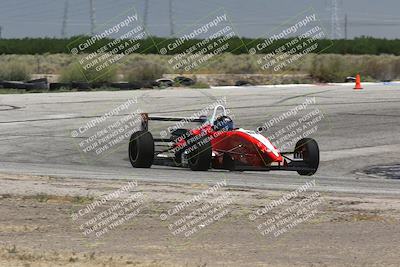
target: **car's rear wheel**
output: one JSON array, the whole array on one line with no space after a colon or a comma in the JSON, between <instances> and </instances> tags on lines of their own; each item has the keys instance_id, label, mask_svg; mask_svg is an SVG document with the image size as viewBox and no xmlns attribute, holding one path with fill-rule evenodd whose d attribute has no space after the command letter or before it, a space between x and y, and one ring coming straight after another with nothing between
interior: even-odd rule
<instances>
[{"instance_id":1,"label":"car's rear wheel","mask_svg":"<svg viewBox=\"0 0 400 267\"><path fill-rule=\"evenodd\" d=\"M151 133L147 131L140 131L133 133L130 139L129 148L129 158L131 163L133 167L138 168L150 168L153 163L154 159L154 152L155 150L153 137Z\"/></svg>"},{"instance_id":2,"label":"car's rear wheel","mask_svg":"<svg viewBox=\"0 0 400 267\"><path fill-rule=\"evenodd\" d=\"M294 152L295 158L302 158L306 168L308 168L308 170L297 170L298 174L305 176L310 176L316 173L317 170L319 165L319 148L317 143L314 139L310 138L306 138L299 140L296 144L296 146Z\"/></svg>"},{"instance_id":3,"label":"car's rear wheel","mask_svg":"<svg viewBox=\"0 0 400 267\"><path fill-rule=\"evenodd\" d=\"M205 138L200 140L189 148L189 149L193 150L188 154L188 164L191 170L194 171L207 171L209 168L211 164L212 158L212 147L210 142Z\"/></svg>"}]
</instances>

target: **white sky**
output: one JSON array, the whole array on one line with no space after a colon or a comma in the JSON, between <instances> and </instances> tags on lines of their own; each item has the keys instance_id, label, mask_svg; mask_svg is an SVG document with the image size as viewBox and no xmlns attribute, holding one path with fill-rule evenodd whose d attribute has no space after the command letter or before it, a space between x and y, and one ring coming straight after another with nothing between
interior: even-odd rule
<instances>
[{"instance_id":1,"label":"white sky","mask_svg":"<svg viewBox=\"0 0 400 267\"><path fill-rule=\"evenodd\" d=\"M308 8L313 7L329 33L331 29L331 14L328 7L332 0L196 0L173 0L173 19L175 27L175 32L179 32L219 8L224 8L232 21L237 31L241 36L250 37L263 36L277 26ZM22 37L60 37L62 24L65 0L0 0L0 24L3 38ZM340 31L344 36L344 14L348 13L348 34L349 38L363 35L390 38L400 38L400 0L383 0L379 1L365 0L338 0L339 10L338 16L340 24ZM103 24L133 6L137 9L139 15L143 20L144 14L144 0L115 0L111 1L103 0L94 0L96 9L96 24ZM90 32L89 0L69 0L69 6L67 32L68 36L86 33ZM168 0L149 0L148 30L152 35L161 36L168 36L170 32Z\"/></svg>"}]
</instances>

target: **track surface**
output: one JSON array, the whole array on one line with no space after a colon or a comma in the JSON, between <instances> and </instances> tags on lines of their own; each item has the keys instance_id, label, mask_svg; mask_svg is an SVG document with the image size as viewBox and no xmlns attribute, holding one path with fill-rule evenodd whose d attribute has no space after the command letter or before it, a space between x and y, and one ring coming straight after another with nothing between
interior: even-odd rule
<instances>
[{"instance_id":1,"label":"track surface","mask_svg":"<svg viewBox=\"0 0 400 267\"><path fill-rule=\"evenodd\" d=\"M193 172L183 169L155 166L150 169L133 169L130 165L127 154L128 140L123 141L119 148L105 157L88 156L81 152L76 143L83 139L71 137L71 132L89 121L104 114L133 97L138 97L138 104L129 110L141 109L152 114L167 116L189 116L219 99L226 97L228 106L235 117L235 124L246 129L255 129L274 116L279 115L304 102L306 98L315 97L316 103L314 107L323 112L325 118L318 123L318 130L310 136L318 141L321 152L321 166L315 177L317 184L315 190L341 192L392 194L400 194L400 179L389 179L364 173L363 170L374 166L385 165L392 166L400 163L400 86L369 85L363 91L354 91L351 86L323 86L266 88L258 87L200 89L152 90L112 92L88 92L14 95L0 95L0 172L61 176L81 178L96 178L133 179L151 181L181 183L214 183L226 177L230 185L277 189L293 189L311 179L288 172L227 172L223 171ZM281 125L286 125L299 117L287 118ZM158 125L157 132L169 126ZM392 173L390 177L395 178L400 176Z\"/></svg>"}]
</instances>

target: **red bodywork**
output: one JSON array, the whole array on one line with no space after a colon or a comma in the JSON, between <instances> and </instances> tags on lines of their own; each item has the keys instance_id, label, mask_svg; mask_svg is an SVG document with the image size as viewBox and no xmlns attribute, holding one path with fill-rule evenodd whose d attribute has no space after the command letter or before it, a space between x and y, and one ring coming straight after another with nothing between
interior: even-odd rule
<instances>
[{"instance_id":1,"label":"red bodywork","mask_svg":"<svg viewBox=\"0 0 400 267\"><path fill-rule=\"evenodd\" d=\"M215 131L211 125L206 124L201 127L190 131L191 135L195 136L196 135L207 136L211 142L213 154L213 163L212 161L213 168L223 168L224 162L224 155L228 155L235 161L241 162L242 164L251 166L262 167L268 166L273 162L283 163L283 159L277 148L270 143L268 139L261 135L254 132L238 129L227 131ZM185 140L181 139L176 144L177 146L181 146L185 144Z\"/></svg>"}]
</instances>

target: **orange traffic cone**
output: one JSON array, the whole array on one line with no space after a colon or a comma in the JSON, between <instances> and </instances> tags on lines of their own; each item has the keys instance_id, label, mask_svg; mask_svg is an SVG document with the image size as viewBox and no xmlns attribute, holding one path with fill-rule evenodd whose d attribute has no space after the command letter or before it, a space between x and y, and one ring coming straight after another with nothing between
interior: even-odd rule
<instances>
[{"instance_id":1,"label":"orange traffic cone","mask_svg":"<svg viewBox=\"0 0 400 267\"><path fill-rule=\"evenodd\" d=\"M357 74L356 77L356 84L354 88L355 90L359 90L364 88L361 86L361 78L359 74Z\"/></svg>"}]
</instances>

